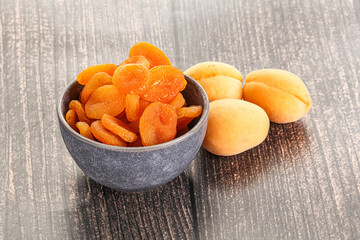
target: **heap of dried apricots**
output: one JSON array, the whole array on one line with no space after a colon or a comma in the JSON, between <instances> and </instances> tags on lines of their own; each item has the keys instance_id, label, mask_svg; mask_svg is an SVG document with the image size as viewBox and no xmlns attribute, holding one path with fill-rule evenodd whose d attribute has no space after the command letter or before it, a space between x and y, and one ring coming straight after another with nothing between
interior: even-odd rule
<instances>
[{"instance_id":1,"label":"heap of dried apricots","mask_svg":"<svg viewBox=\"0 0 360 240\"><path fill-rule=\"evenodd\" d=\"M141 42L136 44L130 49L129 58L119 65L113 64L104 64L91 66L83 70L77 77L78 84L84 85L78 100L72 100L69 105L69 109L66 115L66 121L73 129L85 137L93 140L97 140L103 143L116 146L127 146L132 147L149 146L166 142L188 131L187 125L203 111L201 106L187 106L181 91L185 89L187 83L182 72L171 64L168 58L160 49L149 43Z\"/></svg>"}]
</instances>

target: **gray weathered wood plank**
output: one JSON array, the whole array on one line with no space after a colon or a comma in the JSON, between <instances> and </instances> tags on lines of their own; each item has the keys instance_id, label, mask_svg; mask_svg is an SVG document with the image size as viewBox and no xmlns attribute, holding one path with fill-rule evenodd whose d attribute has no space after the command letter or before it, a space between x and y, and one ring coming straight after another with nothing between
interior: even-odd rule
<instances>
[{"instance_id":1,"label":"gray weathered wood plank","mask_svg":"<svg viewBox=\"0 0 360 240\"><path fill-rule=\"evenodd\" d=\"M282 68L298 74L308 87L313 99L313 107L309 114L299 122L284 125L272 124L269 135L265 142L258 147L233 157L217 157L202 149L192 168L192 180L194 187L197 228L199 239L355 239L360 237L360 211L353 210L360 208L359 122L360 112L359 92L360 46L359 21L356 17L352 1L226 1L207 1L207 4L189 0L176 3L175 9L183 9L177 12L177 32L187 34L178 34L180 65L185 69L198 62L212 60L226 62L237 67L244 75L257 68Z\"/></svg>"},{"instance_id":2,"label":"gray weathered wood plank","mask_svg":"<svg viewBox=\"0 0 360 240\"><path fill-rule=\"evenodd\" d=\"M84 0L22 1L1 0L0 5L0 132L0 170L0 239L195 239L356 239L360 238L360 38L360 3L355 0L282 1L278 0L234 1L155 0L117 1L113 0L95 1ZM141 193L121 193L102 186L87 178L77 167L66 150L58 130L55 107L62 90L86 66L105 62L119 63L126 58L129 48L138 41L148 41L162 49L177 67L183 70L201 61L223 61L236 67L245 75L257 68L282 68L298 74L309 88L313 101L313 108L301 121L284 125L272 124L268 138L259 146L234 157L218 157L202 149L189 169L173 181L155 190Z\"/></svg>"},{"instance_id":3,"label":"gray weathered wood plank","mask_svg":"<svg viewBox=\"0 0 360 240\"><path fill-rule=\"evenodd\" d=\"M130 46L141 40L153 42L166 51L170 58L174 56L173 48L174 38L172 24L162 24L171 22L170 7L169 1L132 1L124 4L114 1L102 1L100 5L90 1L56 1L0 1L0 83L1 87L0 108L1 127L2 134L0 139L2 156L0 178L2 182L0 197L0 238L9 239L89 239L102 238L125 239L194 238L188 177L184 174L168 184L153 191L142 193L120 193L101 186L89 179L77 168L67 151L59 133L56 114L56 105L62 90L84 67L94 64L110 62L119 63L126 59Z\"/></svg>"}]
</instances>

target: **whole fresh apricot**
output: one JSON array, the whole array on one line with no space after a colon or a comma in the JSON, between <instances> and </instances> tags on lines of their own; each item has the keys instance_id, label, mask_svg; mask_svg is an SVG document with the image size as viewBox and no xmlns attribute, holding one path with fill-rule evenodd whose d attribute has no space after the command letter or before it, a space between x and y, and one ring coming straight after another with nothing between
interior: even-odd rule
<instances>
[{"instance_id":1,"label":"whole fresh apricot","mask_svg":"<svg viewBox=\"0 0 360 240\"><path fill-rule=\"evenodd\" d=\"M246 78L243 93L244 100L254 103L264 109L269 117L270 121L277 123L287 123L296 121L305 115L310 110L312 103L308 90L302 80L296 75L284 70L274 69L263 69L261 70L256 70L248 74Z\"/></svg>"},{"instance_id":2,"label":"whole fresh apricot","mask_svg":"<svg viewBox=\"0 0 360 240\"><path fill-rule=\"evenodd\" d=\"M210 102L219 99L227 98L240 99L242 98L242 80L243 78L241 74L237 69L230 65L225 63L217 62L203 62L195 65L186 70L184 73L185 74L195 79L203 87L207 94Z\"/></svg>"},{"instance_id":3,"label":"whole fresh apricot","mask_svg":"<svg viewBox=\"0 0 360 240\"><path fill-rule=\"evenodd\" d=\"M203 143L203 147L215 155L226 156L236 155L260 144L267 136L269 128L269 118L263 109L252 103L237 99L219 99L221 100L216 100L210 103L208 125L206 135Z\"/></svg>"}]
</instances>

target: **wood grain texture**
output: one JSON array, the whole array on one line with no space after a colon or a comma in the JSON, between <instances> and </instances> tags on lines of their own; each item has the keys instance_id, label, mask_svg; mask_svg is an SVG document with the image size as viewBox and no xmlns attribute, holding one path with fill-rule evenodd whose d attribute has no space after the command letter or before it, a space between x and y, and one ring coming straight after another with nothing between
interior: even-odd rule
<instances>
[{"instance_id":1,"label":"wood grain texture","mask_svg":"<svg viewBox=\"0 0 360 240\"><path fill-rule=\"evenodd\" d=\"M130 46L141 40L153 42L166 51L170 58L174 56L173 48L174 37L171 15L169 1L135 1L124 3L113 1L102 1L100 5L90 1L61 1L0 1L0 83L1 129L2 133L0 139L2 156L0 178L3 183L0 188L0 239L174 239L194 239L188 176L184 174L173 181L153 191L142 193L125 193L115 192L96 183L85 177L75 164L66 150L59 133L56 112L56 104L63 89L87 65L110 62L119 63L126 59Z\"/></svg>"},{"instance_id":2,"label":"wood grain texture","mask_svg":"<svg viewBox=\"0 0 360 240\"><path fill-rule=\"evenodd\" d=\"M16 1L0 0L0 132L0 182L0 239L360 239L360 5L358 0L310 1L274 0L238 1L152 0L116 1L20 0ZM268 138L259 146L239 155L231 157L218 157L202 149L188 170L171 182L154 190L141 193L121 193L102 186L84 176L69 155L59 133L55 108L62 90L84 67L99 63L119 63L126 58L129 48L138 41L148 41L163 49L174 65L184 70L196 63L204 61L222 61L235 66L245 75L253 70L261 68L282 68L295 73L303 79L311 94L313 107L307 116L298 122L282 125L272 123Z\"/></svg>"},{"instance_id":3,"label":"wood grain texture","mask_svg":"<svg viewBox=\"0 0 360 240\"><path fill-rule=\"evenodd\" d=\"M286 125L272 124L269 135L265 142L257 147L234 157L218 157L202 150L192 167L192 177L195 199L197 230L200 239L358 239L360 235L360 210L359 120L360 114L359 69L360 45L359 22L356 16L357 7L350 1L242 1L238 4L231 1L207 1L207 4L196 4L190 0L178 4L177 8L185 10L177 15L180 19L177 32L186 32L186 35L179 35L181 63L185 69L198 62L208 60L223 61L235 66L245 75L253 70L261 68L279 68L288 70L300 76L308 87L313 99L313 109L301 121Z\"/></svg>"}]
</instances>

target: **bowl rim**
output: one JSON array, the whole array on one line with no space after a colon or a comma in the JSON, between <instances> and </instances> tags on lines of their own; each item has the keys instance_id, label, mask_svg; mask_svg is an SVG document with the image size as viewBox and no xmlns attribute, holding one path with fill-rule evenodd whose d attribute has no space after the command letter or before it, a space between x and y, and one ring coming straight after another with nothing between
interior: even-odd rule
<instances>
[{"instance_id":1,"label":"bowl rim","mask_svg":"<svg viewBox=\"0 0 360 240\"><path fill-rule=\"evenodd\" d=\"M113 151L124 152L134 152L154 150L166 148L170 146L175 145L180 142L194 134L207 120L209 112L209 99L205 91L199 83L195 80L189 76L184 74L185 78L193 82L199 89L201 94L205 100L203 110L201 114L201 117L194 127L189 131L183 135L172 140L167 142L150 146L134 147L128 147L116 146L105 144L100 142L94 141L85 137L78 133L67 124L66 120L61 111L61 105L66 92L71 86L77 82L77 79L71 82L66 86L62 92L58 101L57 108L57 114L61 124L65 127L68 132L79 140L86 143L100 148L107 149Z\"/></svg>"}]
</instances>

